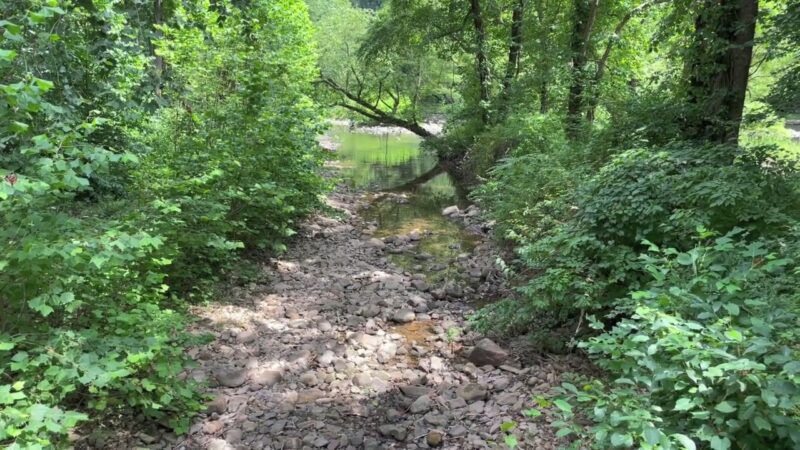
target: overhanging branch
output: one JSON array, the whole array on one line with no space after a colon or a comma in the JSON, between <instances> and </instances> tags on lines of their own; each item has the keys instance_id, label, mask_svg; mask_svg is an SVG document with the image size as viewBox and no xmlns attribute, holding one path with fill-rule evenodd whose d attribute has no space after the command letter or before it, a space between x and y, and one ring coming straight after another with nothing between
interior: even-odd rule
<instances>
[{"instance_id":1,"label":"overhanging branch","mask_svg":"<svg viewBox=\"0 0 800 450\"><path fill-rule=\"evenodd\" d=\"M337 105L362 115L381 124L402 127L414 133L423 138L429 138L434 136L428 131L415 121L407 120L393 115L382 110L359 95L353 93L344 88L331 78L321 76L320 81L334 91L340 94L349 101L344 101L337 103Z\"/></svg>"}]
</instances>

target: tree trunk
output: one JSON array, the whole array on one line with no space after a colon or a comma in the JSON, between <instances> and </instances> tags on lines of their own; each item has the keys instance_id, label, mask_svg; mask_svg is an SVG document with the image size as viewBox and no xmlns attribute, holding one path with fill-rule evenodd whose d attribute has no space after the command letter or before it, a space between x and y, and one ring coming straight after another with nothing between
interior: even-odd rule
<instances>
[{"instance_id":1,"label":"tree trunk","mask_svg":"<svg viewBox=\"0 0 800 450\"><path fill-rule=\"evenodd\" d=\"M506 72L503 84L503 91L506 96L512 82L518 76L520 65L520 58L523 41L523 24L524 4L525 0L517 0L512 11L512 19L510 37L509 51Z\"/></svg>"},{"instance_id":2,"label":"tree trunk","mask_svg":"<svg viewBox=\"0 0 800 450\"><path fill-rule=\"evenodd\" d=\"M748 83L758 11L758 0L705 0L695 22L695 39L687 66L690 71L689 90L689 99L695 106L687 131L688 137L707 141L737 145Z\"/></svg>"},{"instance_id":3,"label":"tree trunk","mask_svg":"<svg viewBox=\"0 0 800 450\"><path fill-rule=\"evenodd\" d=\"M470 0L470 14L472 17L476 36L475 41L476 48L475 51L476 67L479 85L479 99L480 103L478 107L480 112L481 120L484 125L489 123L489 116L487 108L490 96L489 89L489 79L490 75L488 58L487 58L485 45L486 39L486 34L481 9L480 0Z\"/></svg>"},{"instance_id":4,"label":"tree trunk","mask_svg":"<svg viewBox=\"0 0 800 450\"><path fill-rule=\"evenodd\" d=\"M582 115L584 107L584 94L586 79L586 69L591 36L597 13L599 0L575 0L574 20L570 46L572 55L572 61L570 87L568 93L568 98L566 122L566 129L568 137L573 140L578 138L582 127Z\"/></svg>"},{"instance_id":5,"label":"tree trunk","mask_svg":"<svg viewBox=\"0 0 800 450\"><path fill-rule=\"evenodd\" d=\"M542 82L540 86L540 113L545 114L549 111L549 101L548 90L546 82Z\"/></svg>"},{"instance_id":6,"label":"tree trunk","mask_svg":"<svg viewBox=\"0 0 800 450\"><path fill-rule=\"evenodd\" d=\"M155 77L155 93L159 98L161 95L161 85L164 68L164 61L162 56L155 55L154 63ZM162 0L154 0L153 21L154 25L159 25L163 24L163 5ZM160 31L156 31L156 35L160 37Z\"/></svg>"}]
</instances>

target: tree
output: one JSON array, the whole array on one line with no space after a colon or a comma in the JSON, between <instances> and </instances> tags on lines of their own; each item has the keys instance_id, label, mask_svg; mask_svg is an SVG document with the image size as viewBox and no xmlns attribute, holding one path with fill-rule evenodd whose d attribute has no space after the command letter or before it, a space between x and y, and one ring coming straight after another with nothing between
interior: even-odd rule
<instances>
[{"instance_id":1,"label":"tree","mask_svg":"<svg viewBox=\"0 0 800 450\"><path fill-rule=\"evenodd\" d=\"M758 10L758 0L703 0L697 10L694 22L694 35L686 60L686 69L689 73L688 86L689 101L695 108L687 130L689 137L736 145L738 140L752 59Z\"/></svg>"}]
</instances>

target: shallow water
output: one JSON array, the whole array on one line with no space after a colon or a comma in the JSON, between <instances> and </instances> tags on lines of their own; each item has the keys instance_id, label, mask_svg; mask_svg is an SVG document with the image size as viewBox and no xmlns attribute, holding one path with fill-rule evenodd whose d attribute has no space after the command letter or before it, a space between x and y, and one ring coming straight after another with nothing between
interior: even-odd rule
<instances>
[{"instance_id":1,"label":"shallow water","mask_svg":"<svg viewBox=\"0 0 800 450\"><path fill-rule=\"evenodd\" d=\"M375 200L362 214L365 220L377 222L376 237L398 236L416 232L423 236L416 252L390 255L394 262L409 270L426 273L430 281L440 281L454 276L449 269L453 260L460 254L471 251L476 243L476 237L443 216L441 212L445 207L455 204L465 205L465 200L459 197L456 185L449 174L432 172L437 166L436 157L423 151L420 147L420 138L409 134L396 134L376 135L351 131L344 127L334 127L330 133L330 139L338 145L335 151L344 181L353 187L364 188L375 193ZM384 195L382 191L389 191L391 195ZM422 179L418 184L413 181Z\"/></svg>"}]
</instances>

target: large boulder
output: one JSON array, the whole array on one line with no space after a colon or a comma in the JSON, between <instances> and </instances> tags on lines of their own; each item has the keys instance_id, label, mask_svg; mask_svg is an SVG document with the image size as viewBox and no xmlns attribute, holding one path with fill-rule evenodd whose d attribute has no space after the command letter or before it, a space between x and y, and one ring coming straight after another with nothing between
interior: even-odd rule
<instances>
[{"instance_id":1,"label":"large boulder","mask_svg":"<svg viewBox=\"0 0 800 450\"><path fill-rule=\"evenodd\" d=\"M468 356L468 360L472 362L477 366L482 366L486 365L497 366L501 365L508 357L508 352L503 349L487 337L478 342Z\"/></svg>"}]
</instances>

